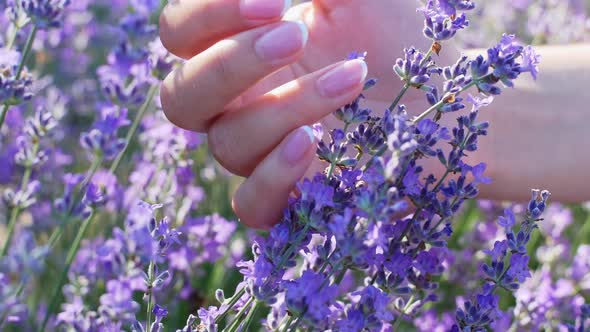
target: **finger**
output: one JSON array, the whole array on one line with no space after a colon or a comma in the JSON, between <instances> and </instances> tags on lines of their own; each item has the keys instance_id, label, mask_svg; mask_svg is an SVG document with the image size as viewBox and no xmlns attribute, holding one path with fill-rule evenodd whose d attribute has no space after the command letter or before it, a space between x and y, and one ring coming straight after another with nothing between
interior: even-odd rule
<instances>
[{"instance_id":1,"label":"finger","mask_svg":"<svg viewBox=\"0 0 590 332\"><path fill-rule=\"evenodd\" d=\"M186 129L198 131L205 131L211 119L221 113L230 102L255 83L284 66L296 60L302 53L308 37L307 29L302 22L280 22L251 30L240 34L233 38L224 40L220 42L186 62L166 78L163 83L161 97L164 110L169 119L177 125Z\"/></svg>"},{"instance_id":2,"label":"finger","mask_svg":"<svg viewBox=\"0 0 590 332\"><path fill-rule=\"evenodd\" d=\"M267 229L279 221L282 211L287 205L289 196L298 180L302 177L314 158L315 152L315 140L311 127L305 126L295 130L283 140L279 146L262 162L237 190L232 203L234 210L242 223L253 228Z\"/></svg>"},{"instance_id":3,"label":"finger","mask_svg":"<svg viewBox=\"0 0 590 332\"><path fill-rule=\"evenodd\" d=\"M324 117L355 98L360 94L365 79L367 75L367 65L362 59L356 59L339 63L286 84L263 96L253 103L243 109L231 112L216 120L209 130L209 146L212 152L222 165L232 172L244 176L250 175L257 163L261 160L284 138L286 134L299 127L317 122Z\"/></svg>"},{"instance_id":4,"label":"finger","mask_svg":"<svg viewBox=\"0 0 590 332\"><path fill-rule=\"evenodd\" d=\"M290 6L290 0L171 0L165 7L160 16L160 33L163 44L173 53L181 57L189 58L212 45L217 41L227 37L260 25L279 20L283 14Z\"/></svg>"},{"instance_id":5,"label":"finger","mask_svg":"<svg viewBox=\"0 0 590 332\"><path fill-rule=\"evenodd\" d=\"M328 14L332 11L340 6L350 5L351 0L313 0L312 2L315 8L317 8L323 11L324 13Z\"/></svg>"}]
</instances>

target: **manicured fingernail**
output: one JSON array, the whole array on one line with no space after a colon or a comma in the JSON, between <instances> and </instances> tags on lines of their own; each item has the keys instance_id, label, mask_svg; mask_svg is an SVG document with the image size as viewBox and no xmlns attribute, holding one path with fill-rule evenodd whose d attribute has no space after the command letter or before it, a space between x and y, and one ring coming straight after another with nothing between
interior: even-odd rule
<instances>
[{"instance_id":1,"label":"manicured fingernail","mask_svg":"<svg viewBox=\"0 0 590 332\"><path fill-rule=\"evenodd\" d=\"M281 17L284 13L291 5L291 0L241 0L240 6L240 10L243 17L247 19L254 20L263 20Z\"/></svg>"},{"instance_id":2,"label":"manicured fingernail","mask_svg":"<svg viewBox=\"0 0 590 332\"><path fill-rule=\"evenodd\" d=\"M366 78L368 71L365 61L358 59L350 60L339 65L318 79L317 83L319 91L323 96L332 98L340 96L348 92L362 83Z\"/></svg>"},{"instance_id":3,"label":"manicured fingernail","mask_svg":"<svg viewBox=\"0 0 590 332\"><path fill-rule=\"evenodd\" d=\"M315 141L313 130L308 126L303 126L290 135L285 144L283 145L281 153L281 157L285 163L294 166L300 162Z\"/></svg>"},{"instance_id":4,"label":"manicured fingernail","mask_svg":"<svg viewBox=\"0 0 590 332\"><path fill-rule=\"evenodd\" d=\"M274 61L286 58L296 53L302 49L306 43L308 38L308 31L304 23L300 21L295 22L284 22L258 39L255 44L255 51L263 60Z\"/></svg>"}]
</instances>

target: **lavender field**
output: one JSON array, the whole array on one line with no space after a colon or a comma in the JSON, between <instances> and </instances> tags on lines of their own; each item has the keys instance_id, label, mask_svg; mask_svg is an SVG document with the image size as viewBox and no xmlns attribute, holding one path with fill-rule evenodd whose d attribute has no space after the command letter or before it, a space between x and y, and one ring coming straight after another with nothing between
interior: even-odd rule
<instances>
[{"instance_id":1,"label":"lavender field","mask_svg":"<svg viewBox=\"0 0 590 332\"><path fill-rule=\"evenodd\" d=\"M274 226L261 230L245 226L232 208L232 196L243 180L217 162L208 134L182 129L168 119L170 112L159 98L163 79L189 62L171 53L160 39L159 18L167 0L0 0L0 331L153 331L283 331L418 331L422 332L545 331L590 332L590 204L562 202L553 188L523 188L524 201L492 201L479 194L496 178L486 172L489 161L472 158L497 127L486 115L515 86L543 77L538 46L590 43L590 2L582 0L438 0L412 2L411 16L420 22L419 40L393 49L388 71L372 77L371 54L348 40L341 60L368 64L370 74L362 81L362 95L330 113L335 128L322 123L307 123L318 169L299 181ZM400 89L390 93L385 108L367 106L375 90L380 91L381 77L394 78ZM451 43L476 50L443 62ZM361 11L365 2L395 2L399 0L348 0ZM417 110L412 101L416 94L424 107ZM267 183L280 182L281 178L268 178ZM292 6L316 5L326 0ZM588 148L580 143L580 155ZM433 163L441 172L431 172ZM497 116L494 121L511 121Z\"/></svg>"}]
</instances>

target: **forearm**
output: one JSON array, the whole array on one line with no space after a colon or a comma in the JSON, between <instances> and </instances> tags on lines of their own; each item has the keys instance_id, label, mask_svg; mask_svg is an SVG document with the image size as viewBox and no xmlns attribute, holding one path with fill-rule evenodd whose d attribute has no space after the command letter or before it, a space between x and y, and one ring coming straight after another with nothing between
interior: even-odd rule
<instances>
[{"instance_id":1,"label":"forearm","mask_svg":"<svg viewBox=\"0 0 590 332\"><path fill-rule=\"evenodd\" d=\"M479 151L471 156L474 162L485 161L488 165L488 173L494 180L493 184L481 187L482 197L494 199L508 199L521 200L527 198L528 189L535 187L547 188L553 193L555 200L566 202L576 202L590 200L590 185L588 184L590 164L590 154L587 150L590 145L590 129L587 123L590 112L590 92L588 88L590 84L590 45L536 47L543 56L538 80L534 81L526 75L516 81L516 89L506 88L491 106L481 111L482 118L491 122L490 135L481 139Z\"/></svg>"}]
</instances>

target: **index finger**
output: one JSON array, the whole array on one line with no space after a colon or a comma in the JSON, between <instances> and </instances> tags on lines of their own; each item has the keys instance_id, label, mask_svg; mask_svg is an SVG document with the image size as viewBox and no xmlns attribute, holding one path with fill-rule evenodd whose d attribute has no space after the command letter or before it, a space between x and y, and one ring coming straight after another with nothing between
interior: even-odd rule
<instances>
[{"instance_id":1,"label":"index finger","mask_svg":"<svg viewBox=\"0 0 590 332\"><path fill-rule=\"evenodd\" d=\"M283 14L290 6L292 0L170 0L163 10L160 16L160 31L162 42L172 53L184 58L189 58L197 54L223 38L261 25L280 20Z\"/></svg>"}]
</instances>

